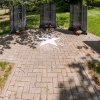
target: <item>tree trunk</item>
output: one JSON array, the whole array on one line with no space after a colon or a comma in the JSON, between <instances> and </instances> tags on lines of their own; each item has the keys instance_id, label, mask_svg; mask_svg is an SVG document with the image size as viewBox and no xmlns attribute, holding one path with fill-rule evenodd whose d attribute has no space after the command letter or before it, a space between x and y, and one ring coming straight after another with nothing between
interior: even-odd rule
<instances>
[{"instance_id":1,"label":"tree trunk","mask_svg":"<svg viewBox=\"0 0 100 100\"><path fill-rule=\"evenodd\" d=\"M46 3L49 3L49 0L46 0Z\"/></svg>"},{"instance_id":2,"label":"tree trunk","mask_svg":"<svg viewBox=\"0 0 100 100\"><path fill-rule=\"evenodd\" d=\"M6 6L5 8L5 15L6 13Z\"/></svg>"}]
</instances>

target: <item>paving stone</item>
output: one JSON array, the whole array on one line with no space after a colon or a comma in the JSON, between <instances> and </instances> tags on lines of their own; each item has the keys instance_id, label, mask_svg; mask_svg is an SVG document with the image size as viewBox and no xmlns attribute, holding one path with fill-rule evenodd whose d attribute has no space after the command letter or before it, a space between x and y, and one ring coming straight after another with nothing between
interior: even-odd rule
<instances>
[{"instance_id":1,"label":"paving stone","mask_svg":"<svg viewBox=\"0 0 100 100\"><path fill-rule=\"evenodd\" d=\"M11 98L11 100L15 100L16 94L16 92L11 92L10 100Z\"/></svg>"},{"instance_id":2,"label":"paving stone","mask_svg":"<svg viewBox=\"0 0 100 100\"><path fill-rule=\"evenodd\" d=\"M58 82L62 82L63 80L62 74L60 72L58 75Z\"/></svg>"},{"instance_id":3,"label":"paving stone","mask_svg":"<svg viewBox=\"0 0 100 100\"><path fill-rule=\"evenodd\" d=\"M94 100L100 100L98 99L100 98L96 97L91 98Z\"/></svg>"},{"instance_id":4,"label":"paving stone","mask_svg":"<svg viewBox=\"0 0 100 100\"><path fill-rule=\"evenodd\" d=\"M67 100L67 95L65 94L60 94L60 99L63 100Z\"/></svg>"},{"instance_id":5,"label":"paving stone","mask_svg":"<svg viewBox=\"0 0 100 100\"><path fill-rule=\"evenodd\" d=\"M48 94L48 100L60 100L60 95L58 94Z\"/></svg>"},{"instance_id":6,"label":"paving stone","mask_svg":"<svg viewBox=\"0 0 100 100\"><path fill-rule=\"evenodd\" d=\"M15 86L18 86L16 87L20 86L21 88L21 86L24 87L24 83L26 82L18 82L18 80L15 84Z\"/></svg>"},{"instance_id":7,"label":"paving stone","mask_svg":"<svg viewBox=\"0 0 100 100\"><path fill-rule=\"evenodd\" d=\"M63 88L54 88L54 93L66 93L66 90Z\"/></svg>"},{"instance_id":8,"label":"paving stone","mask_svg":"<svg viewBox=\"0 0 100 100\"><path fill-rule=\"evenodd\" d=\"M38 72L36 73L42 72L42 69L34 69L33 72Z\"/></svg>"},{"instance_id":9,"label":"paving stone","mask_svg":"<svg viewBox=\"0 0 100 100\"><path fill-rule=\"evenodd\" d=\"M23 87L18 87L18 92L17 90L16 98L21 99L22 97Z\"/></svg>"},{"instance_id":10,"label":"paving stone","mask_svg":"<svg viewBox=\"0 0 100 100\"><path fill-rule=\"evenodd\" d=\"M10 85L14 85L15 83L15 79L12 79L11 83L10 81Z\"/></svg>"},{"instance_id":11,"label":"paving stone","mask_svg":"<svg viewBox=\"0 0 100 100\"><path fill-rule=\"evenodd\" d=\"M30 86L30 82L25 82L24 88L23 92L28 93L29 91Z\"/></svg>"},{"instance_id":12,"label":"paving stone","mask_svg":"<svg viewBox=\"0 0 100 100\"><path fill-rule=\"evenodd\" d=\"M47 94L45 94L45 93L41 92L41 94L40 94L40 100L46 100L47 99ZM48 95L49 96L49 95ZM48 97L49 98L49 97Z\"/></svg>"},{"instance_id":13,"label":"paving stone","mask_svg":"<svg viewBox=\"0 0 100 100\"><path fill-rule=\"evenodd\" d=\"M47 83L35 83L35 86L41 88L48 86L47 85ZM48 84L50 84L49 82ZM52 83L51 82L51 84L52 84Z\"/></svg>"},{"instance_id":14,"label":"paving stone","mask_svg":"<svg viewBox=\"0 0 100 100\"><path fill-rule=\"evenodd\" d=\"M70 87L70 83L68 82L63 82L63 84L62 82L63 86L59 84L59 88L60 87L62 86L63 88L66 87L64 88Z\"/></svg>"},{"instance_id":15,"label":"paving stone","mask_svg":"<svg viewBox=\"0 0 100 100\"><path fill-rule=\"evenodd\" d=\"M57 73L48 73L48 77L57 77Z\"/></svg>"},{"instance_id":16,"label":"paving stone","mask_svg":"<svg viewBox=\"0 0 100 100\"><path fill-rule=\"evenodd\" d=\"M100 96L100 90L99 89L95 89L97 95Z\"/></svg>"},{"instance_id":17,"label":"paving stone","mask_svg":"<svg viewBox=\"0 0 100 100\"><path fill-rule=\"evenodd\" d=\"M90 93L95 93L95 91L93 87L94 86L89 86L88 89Z\"/></svg>"},{"instance_id":18,"label":"paving stone","mask_svg":"<svg viewBox=\"0 0 100 100\"><path fill-rule=\"evenodd\" d=\"M71 72L71 69L69 67L66 67L66 72L69 72L67 73Z\"/></svg>"},{"instance_id":19,"label":"paving stone","mask_svg":"<svg viewBox=\"0 0 100 100\"><path fill-rule=\"evenodd\" d=\"M70 94L67 94L67 99L65 100L73 100L73 96L70 92Z\"/></svg>"},{"instance_id":20,"label":"paving stone","mask_svg":"<svg viewBox=\"0 0 100 100\"><path fill-rule=\"evenodd\" d=\"M35 93L33 94L37 93L41 93L41 88L30 88L29 93Z\"/></svg>"},{"instance_id":21,"label":"paving stone","mask_svg":"<svg viewBox=\"0 0 100 100\"><path fill-rule=\"evenodd\" d=\"M75 82L76 86L80 86L81 85L79 80L78 77L73 77Z\"/></svg>"},{"instance_id":22,"label":"paving stone","mask_svg":"<svg viewBox=\"0 0 100 100\"><path fill-rule=\"evenodd\" d=\"M91 96L89 92L84 92L85 95L87 99L91 99Z\"/></svg>"},{"instance_id":23,"label":"paving stone","mask_svg":"<svg viewBox=\"0 0 100 100\"><path fill-rule=\"evenodd\" d=\"M11 93L11 91L6 91L5 95L6 97L10 97Z\"/></svg>"},{"instance_id":24,"label":"paving stone","mask_svg":"<svg viewBox=\"0 0 100 100\"><path fill-rule=\"evenodd\" d=\"M78 90L76 86L72 87L71 88L72 93L75 93L76 92L77 94Z\"/></svg>"},{"instance_id":25,"label":"paving stone","mask_svg":"<svg viewBox=\"0 0 100 100\"><path fill-rule=\"evenodd\" d=\"M67 95L71 95L72 93L72 92L70 87L66 87L68 88L65 88Z\"/></svg>"},{"instance_id":26,"label":"paving stone","mask_svg":"<svg viewBox=\"0 0 100 100\"><path fill-rule=\"evenodd\" d=\"M37 78L33 77L31 77L31 79L30 83L36 83L37 82ZM27 83L26 81L25 83Z\"/></svg>"},{"instance_id":27,"label":"paving stone","mask_svg":"<svg viewBox=\"0 0 100 100\"><path fill-rule=\"evenodd\" d=\"M55 72L60 73L61 71L61 69L55 69ZM53 68L53 70L54 70L54 69Z\"/></svg>"},{"instance_id":28,"label":"paving stone","mask_svg":"<svg viewBox=\"0 0 100 100\"><path fill-rule=\"evenodd\" d=\"M93 59L97 59L100 60L98 53L97 47L98 49L99 45L97 42L100 41L100 37L98 37L92 34L88 33L88 35L83 35L77 36L69 34L63 34L60 30L60 32L56 31L52 31L51 37L56 37L52 35L59 34L61 34L57 37L60 38L54 43L57 43L57 47L51 44L46 44L42 46L39 45L43 42L42 41L38 42L38 41L35 49L30 48L30 42L26 45L20 45L22 44L16 42L17 37L19 41L24 39L23 35L21 36L10 35L14 38L13 39L10 44L11 49L10 50L4 49L3 53L0 57L0 61L8 61L15 64L16 65L14 68L14 73L12 70L12 75L9 82L11 82L6 85L4 96L4 100L8 100L8 96L9 97L13 100L98 100L97 97L100 99L100 94L98 90L94 90L93 84L91 84L91 80L87 73L86 74L87 70L83 64L88 59L85 55L90 54ZM30 31L28 33L27 31L27 36L24 40L24 42L29 41L29 37L33 37ZM31 30L35 32L40 30L37 29L35 30L33 29ZM89 48L88 49L84 48L84 44L85 45ZM77 49L80 45L83 49ZM93 50L95 46L95 54L94 52L93 54ZM2 43L1 42L0 46L3 47ZM16 46L11 43L16 43ZM0 35L1 41L2 39ZM89 58L89 60L93 60L91 59ZM6 39L6 34L5 37ZM87 59L82 59L85 58Z\"/></svg>"},{"instance_id":29,"label":"paving stone","mask_svg":"<svg viewBox=\"0 0 100 100\"><path fill-rule=\"evenodd\" d=\"M22 77L21 81L26 82L30 82L31 81L31 77Z\"/></svg>"},{"instance_id":30,"label":"paving stone","mask_svg":"<svg viewBox=\"0 0 100 100\"><path fill-rule=\"evenodd\" d=\"M47 83L52 82L52 78L48 77L50 78L42 78L42 82L46 82Z\"/></svg>"},{"instance_id":31,"label":"paving stone","mask_svg":"<svg viewBox=\"0 0 100 100\"><path fill-rule=\"evenodd\" d=\"M42 82L41 76L42 77L41 73L38 73L37 76L37 82Z\"/></svg>"},{"instance_id":32,"label":"paving stone","mask_svg":"<svg viewBox=\"0 0 100 100\"><path fill-rule=\"evenodd\" d=\"M81 85L86 86L90 85L88 86L92 85L91 84L89 80L85 81L80 81Z\"/></svg>"},{"instance_id":33,"label":"paving stone","mask_svg":"<svg viewBox=\"0 0 100 100\"><path fill-rule=\"evenodd\" d=\"M62 69L62 76L65 77L67 76L67 73L65 69Z\"/></svg>"},{"instance_id":34,"label":"paving stone","mask_svg":"<svg viewBox=\"0 0 100 100\"><path fill-rule=\"evenodd\" d=\"M17 86L9 86L8 91L16 92L18 88Z\"/></svg>"},{"instance_id":35,"label":"paving stone","mask_svg":"<svg viewBox=\"0 0 100 100\"><path fill-rule=\"evenodd\" d=\"M74 82L74 81L73 77L63 77L64 79L64 81L70 82Z\"/></svg>"},{"instance_id":36,"label":"paving stone","mask_svg":"<svg viewBox=\"0 0 100 100\"><path fill-rule=\"evenodd\" d=\"M42 77L46 77L45 78L48 76L47 72L43 72L42 75Z\"/></svg>"},{"instance_id":37,"label":"paving stone","mask_svg":"<svg viewBox=\"0 0 100 100\"><path fill-rule=\"evenodd\" d=\"M22 95L22 99L34 99L34 94L28 93L23 93Z\"/></svg>"},{"instance_id":38,"label":"paving stone","mask_svg":"<svg viewBox=\"0 0 100 100\"><path fill-rule=\"evenodd\" d=\"M69 78L70 76L74 76L73 73L68 73Z\"/></svg>"},{"instance_id":39,"label":"paving stone","mask_svg":"<svg viewBox=\"0 0 100 100\"><path fill-rule=\"evenodd\" d=\"M90 92L91 97L93 97L97 96L95 92L93 93Z\"/></svg>"},{"instance_id":40,"label":"paving stone","mask_svg":"<svg viewBox=\"0 0 100 100\"><path fill-rule=\"evenodd\" d=\"M52 83L48 83L48 93L53 93L54 92L53 89L53 84Z\"/></svg>"},{"instance_id":41,"label":"paving stone","mask_svg":"<svg viewBox=\"0 0 100 100\"><path fill-rule=\"evenodd\" d=\"M8 100L10 98L6 97L2 98L4 99L0 98L0 100Z\"/></svg>"},{"instance_id":42,"label":"paving stone","mask_svg":"<svg viewBox=\"0 0 100 100\"><path fill-rule=\"evenodd\" d=\"M84 99L85 97L84 93L79 92L81 93L79 93L75 92L77 93L73 93L73 98L76 99Z\"/></svg>"},{"instance_id":43,"label":"paving stone","mask_svg":"<svg viewBox=\"0 0 100 100\"><path fill-rule=\"evenodd\" d=\"M36 73L30 72L32 73L28 73L28 76L32 77L36 77Z\"/></svg>"},{"instance_id":44,"label":"paving stone","mask_svg":"<svg viewBox=\"0 0 100 100\"><path fill-rule=\"evenodd\" d=\"M88 91L87 87L83 86L78 86L77 88L79 92L83 92Z\"/></svg>"},{"instance_id":45,"label":"paving stone","mask_svg":"<svg viewBox=\"0 0 100 100\"><path fill-rule=\"evenodd\" d=\"M57 78L53 78L53 87L58 87L56 88L60 87L57 85L59 84Z\"/></svg>"},{"instance_id":46,"label":"paving stone","mask_svg":"<svg viewBox=\"0 0 100 100\"><path fill-rule=\"evenodd\" d=\"M75 82L69 82L71 88L72 87L76 87L76 86Z\"/></svg>"},{"instance_id":47,"label":"paving stone","mask_svg":"<svg viewBox=\"0 0 100 100\"><path fill-rule=\"evenodd\" d=\"M34 96L34 100L41 100L40 94L35 94Z\"/></svg>"}]
</instances>

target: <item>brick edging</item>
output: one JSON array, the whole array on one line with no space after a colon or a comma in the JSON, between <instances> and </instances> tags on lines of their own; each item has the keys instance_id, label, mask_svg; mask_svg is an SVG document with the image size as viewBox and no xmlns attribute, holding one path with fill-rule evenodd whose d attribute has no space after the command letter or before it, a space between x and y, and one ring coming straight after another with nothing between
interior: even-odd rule
<instances>
[{"instance_id":1,"label":"brick edging","mask_svg":"<svg viewBox=\"0 0 100 100\"><path fill-rule=\"evenodd\" d=\"M5 85L0 95L0 100L2 100L2 99L4 96L6 92L10 82L14 73L16 69L17 64L15 64L12 70L10 75L9 76Z\"/></svg>"}]
</instances>

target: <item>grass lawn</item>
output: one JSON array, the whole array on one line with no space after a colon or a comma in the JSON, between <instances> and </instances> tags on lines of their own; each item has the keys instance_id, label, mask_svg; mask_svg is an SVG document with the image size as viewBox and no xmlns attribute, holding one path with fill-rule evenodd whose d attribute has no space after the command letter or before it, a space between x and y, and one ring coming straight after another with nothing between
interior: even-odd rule
<instances>
[{"instance_id":1,"label":"grass lawn","mask_svg":"<svg viewBox=\"0 0 100 100\"><path fill-rule=\"evenodd\" d=\"M87 62L86 66L88 67L89 71L89 72L92 76L97 85L99 85L100 87L100 62L94 61L92 62Z\"/></svg>"},{"instance_id":2,"label":"grass lawn","mask_svg":"<svg viewBox=\"0 0 100 100\"><path fill-rule=\"evenodd\" d=\"M94 8L96 9L92 9L88 11L88 30L89 32L94 34L100 36L100 8Z\"/></svg>"},{"instance_id":3,"label":"grass lawn","mask_svg":"<svg viewBox=\"0 0 100 100\"><path fill-rule=\"evenodd\" d=\"M0 94L7 80L12 68L12 65L10 63L6 62L0 62Z\"/></svg>"},{"instance_id":4,"label":"grass lawn","mask_svg":"<svg viewBox=\"0 0 100 100\"><path fill-rule=\"evenodd\" d=\"M7 15L5 14L5 10L0 10L0 34L4 34L9 32L10 28L9 21L9 15ZM6 12L8 13L9 11L7 8Z\"/></svg>"},{"instance_id":5,"label":"grass lawn","mask_svg":"<svg viewBox=\"0 0 100 100\"><path fill-rule=\"evenodd\" d=\"M0 10L0 14L3 15L6 13L4 12L8 13L9 11L9 9L5 9L7 10L4 9L2 10Z\"/></svg>"},{"instance_id":6,"label":"grass lawn","mask_svg":"<svg viewBox=\"0 0 100 100\"><path fill-rule=\"evenodd\" d=\"M95 9L88 10L88 32L95 34L99 36L100 36L100 8L93 8ZM0 34L8 33L10 29L10 27L9 16L1 14L4 12L2 11L0 11ZM28 28L32 28L37 26L38 27L39 26L40 18L39 14L37 13L27 13L27 26ZM69 20L70 16L69 13L57 13L56 15L57 23L56 21L57 26L69 27Z\"/></svg>"}]
</instances>

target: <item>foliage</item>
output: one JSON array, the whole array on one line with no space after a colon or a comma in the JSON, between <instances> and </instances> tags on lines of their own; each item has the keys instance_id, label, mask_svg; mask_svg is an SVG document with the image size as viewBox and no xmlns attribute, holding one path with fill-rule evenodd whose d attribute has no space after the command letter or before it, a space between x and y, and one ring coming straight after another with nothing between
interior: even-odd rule
<instances>
[{"instance_id":1,"label":"foliage","mask_svg":"<svg viewBox=\"0 0 100 100\"><path fill-rule=\"evenodd\" d=\"M3 0L5 1L1 2L0 1L1 9L4 5L7 9L8 8L13 5L22 4L26 4L27 10L28 11L39 11L39 8L40 4L45 3L48 1L52 3L55 3L57 7L57 11L58 11L62 12L60 11L66 12L64 11L69 11L69 8L70 4L75 4L86 5L90 6L89 5L95 2L100 3L100 1L98 0Z\"/></svg>"},{"instance_id":2,"label":"foliage","mask_svg":"<svg viewBox=\"0 0 100 100\"><path fill-rule=\"evenodd\" d=\"M93 62L88 62L88 64L89 68L97 72L98 73L100 73L100 62L95 61Z\"/></svg>"}]
</instances>

